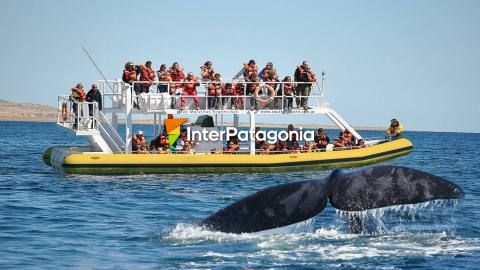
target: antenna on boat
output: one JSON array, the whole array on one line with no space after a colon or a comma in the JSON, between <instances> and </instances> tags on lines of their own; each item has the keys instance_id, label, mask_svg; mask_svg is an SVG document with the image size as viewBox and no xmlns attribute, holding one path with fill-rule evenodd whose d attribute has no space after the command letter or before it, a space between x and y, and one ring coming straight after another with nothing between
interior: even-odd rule
<instances>
[{"instance_id":1,"label":"antenna on boat","mask_svg":"<svg viewBox=\"0 0 480 270\"><path fill-rule=\"evenodd\" d=\"M106 78L103 73L95 62L91 56L88 52L83 45L81 47L96 68L97 70L103 78L105 82L109 87L112 91L113 93L113 89L112 87Z\"/></svg>"}]
</instances>

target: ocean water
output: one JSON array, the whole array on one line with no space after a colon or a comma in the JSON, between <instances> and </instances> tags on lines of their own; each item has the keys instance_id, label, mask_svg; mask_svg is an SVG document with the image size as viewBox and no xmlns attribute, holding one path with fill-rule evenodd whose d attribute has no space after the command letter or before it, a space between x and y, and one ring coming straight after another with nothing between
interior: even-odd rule
<instances>
[{"instance_id":1,"label":"ocean water","mask_svg":"<svg viewBox=\"0 0 480 270\"><path fill-rule=\"evenodd\" d=\"M325 171L267 174L179 175L98 176L82 175L61 175L42 163L42 153L45 148L54 145L79 145L87 142L49 123L0 122L0 269L334 269L478 269L480 264L480 134L412 132L405 132L405 136L413 141L415 150L410 154L386 163L413 167L442 176L460 185L466 193L465 198L459 201L435 202L412 206L393 207L363 213L382 228L367 234L350 234L345 224L346 213L339 212L329 206L315 218L299 224L262 233L238 235L207 231L195 225L198 221L228 204L268 186L303 179L316 179L330 172ZM382 137L382 131L363 131L364 137ZM148 136L149 127L142 126ZM331 137L337 134L331 130Z\"/></svg>"}]
</instances>

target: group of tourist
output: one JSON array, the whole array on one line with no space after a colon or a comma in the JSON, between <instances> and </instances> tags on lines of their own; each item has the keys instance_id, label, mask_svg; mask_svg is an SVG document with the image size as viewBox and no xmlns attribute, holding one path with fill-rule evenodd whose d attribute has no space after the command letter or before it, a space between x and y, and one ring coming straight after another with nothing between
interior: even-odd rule
<instances>
[{"instance_id":1,"label":"group of tourist","mask_svg":"<svg viewBox=\"0 0 480 270\"><path fill-rule=\"evenodd\" d=\"M78 126L78 116L83 116L83 109L78 107L78 102L96 102L98 110L102 110L102 95L98 89L96 84L92 84L90 90L86 93L85 93L83 84L79 82L76 86L71 89L71 93L68 100L72 101L72 110L75 117L73 128L76 129ZM88 104L88 112L90 117L94 115L94 108L93 104Z\"/></svg>"},{"instance_id":2,"label":"group of tourist","mask_svg":"<svg viewBox=\"0 0 480 270\"><path fill-rule=\"evenodd\" d=\"M356 140L351 132L346 129L343 131L331 142L329 137L323 128L319 128L316 133L313 141L306 141L301 145L295 135L284 141L279 140L275 143L270 143L264 140L255 140L255 151L261 154L288 153L313 152L330 150L337 151L351 149L355 149L367 147L363 139ZM189 140L187 135L186 130L182 130L179 139L170 147L167 133L161 133L148 144L144 136L143 131L139 131L132 137L132 152L142 154L151 153L168 154L174 152L178 154L191 154L195 153L196 142ZM240 142L238 137L231 137L223 148L223 154L230 154L238 153L240 149ZM389 135L389 140L399 138L403 129L401 125L396 119L392 119L391 124L387 131L387 135ZM294 130L294 126L291 124L286 128L287 133ZM255 130L255 134L261 131L258 126ZM177 142L181 146L178 151Z\"/></svg>"},{"instance_id":3,"label":"group of tourist","mask_svg":"<svg viewBox=\"0 0 480 270\"><path fill-rule=\"evenodd\" d=\"M293 81L290 76L285 76L280 82L277 71L270 61L260 72L254 60L250 60L248 63L244 63L242 69L233 79L237 79L243 75L243 81L235 83L223 83L220 73L215 72L212 61L206 61L200 68L200 80L192 72L186 73L176 61L169 68L163 63L158 70L154 71L151 61L147 61L144 65L136 65L131 62L126 62L121 79L132 86L136 95L143 93L149 93L152 86L156 85L158 93L169 93L172 97L171 108L176 106L176 95L181 95L180 109L185 109L186 104L185 97L192 97L196 110L200 109L197 93L197 89L202 83L206 88L208 109L222 109L229 105L229 109L241 109L244 105L242 96L250 96L250 106L256 109L259 101L252 97L258 96L260 90L260 81L264 82L268 89L270 97L275 97L274 105L278 107L279 97L284 96L284 109L293 109L294 96L297 108L311 109L308 105L308 98L310 94L312 85L317 79L310 67L308 61L303 61L301 65L296 68ZM182 89L181 93L177 93L177 89Z\"/></svg>"}]
</instances>

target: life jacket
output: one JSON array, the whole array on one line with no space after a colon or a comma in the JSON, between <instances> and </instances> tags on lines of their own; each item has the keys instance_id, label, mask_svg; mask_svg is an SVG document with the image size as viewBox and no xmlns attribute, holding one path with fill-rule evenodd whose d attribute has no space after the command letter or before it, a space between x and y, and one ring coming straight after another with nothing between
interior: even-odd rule
<instances>
[{"instance_id":1,"label":"life jacket","mask_svg":"<svg viewBox=\"0 0 480 270\"><path fill-rule=\"evenodd\" d=\"M76 88L72 88L71 90L72 92L70 96L70 98L74 101L81 102L86 100L86 95L84 91L80 89Z\"/></svg>"},{"instance_id":2,"label":"life jacket","mask_svg":"<svg viewBox=\"0 0 480 270\"><path fill-rule=\"evenodd\" d=\"M183 87L184 91L191 92L192 92L196 91L196 87L200 85L199 84L196 77L193 77L193 79L188 81L184 81L181 85Z\"/></svg>"},{"instance_id":3,"label":"life jacket","mask_svg":"<svg viewBox=\"0 0 480 270\"><path fill-rule=\"evenodd\" d=\"M201 71L202 79L212 79L214 78L215 70L214 72L213 68L209 68L203 65L203 66L200 67Z\"/></svg>"},{"instance_id":4,"label":"life jacket","mask_svg":"<svg viewBox=\"0 0 480 270\"><path fill-rule=\"evenodd\" d=\"M249 78L253 76L258 76L258 67L255 65L254 67L250 67L250 65L246 64L244 64L245 69L244 73L244 77L247 78Z\"/></svg>"},{"instance_id":5,"label":"life jacket","mask_svg":"<svg viewBox=\"0 0 480 270\"><path fill-rule=\"evenodd\" d=\"M284 95L291 95L293 93L294 89L294 88L293 84L289 83L284 83L286 84L283 84L284 91Z\"/></svg>"},{"instance_id":6,"label":"life jacket","mask_svg":"<svg viewBox=\"0 0 480 270\"><path fill-rule=\"evenodd\" d=\"M124 70L123 73L122 80L126 83L130 84L137 79L137 76L135 70L130 71L128 70Z\"/></svg>"},{"instance_id":7,"label":"life jacket","mask_svg":"<svg viewBox=\"0 0 480 270\"><path fill-rule=\"evenodd\" d=\"M245 95L244 94L244 85L240 83L236 84L233 85L234 91L234 95L241 96Z\"/></svg>"},{"instance_id":8,"label":"life jacket","mask_svg":"<svg viewBox=\"0 0 480 270\"><path fill-rule=\"evenodd\" d=\"M147 87L148 87L152 85L151 81L153 81L155 77L155 73L153 69L148 67L145 65L141 65L141 72L140 81L149 81L145 83L142 84Z\"/></svg>"},{"instance_id":9,"label":"life jacket","mask_svg":"<svg viewBox=\"0 0 480 270\"><path fill-rule=\"evenodd\" d=\"M222 83L219 81L213 81L216 83L209 83L208 90L209 88L209 95L216 96L221 94L222 87Z\"/></svg>"},{"instance_id":10,"label":"life jacket","mask_svg":"<svg viewBox=\"0 0 480 270\"><path fill-rule=\"evenodd\" d=\"M163 72L157 71L158 79L160 81L172 81L171 75L166 71Z\"/></svg>"},{"instance_id":11,"label":"life jacket","mask_svg":"<svg viewBox=\"0 0 480 270\"><path fill-rule=\"evenodd\" d=\"M270 70L265 67L266 68L264 68L260 71L259 76L261 79L265 80L266 77L268 77L267 74L269 71L273 71L276 77L277 72L275 68L270 69Z\"/></svg>"},{"instance_id":12,"label":"life jacket","mask_svg":"<svg viewBox=\"0 0 480 270\"><path fill-rule=\"evenodd\" d=\"M275 89L277 85L277 80L275 78L265 77L265 79L264 79L266 83L266 85L268 85Z\"/></svg>"},{"instance_id":13,"label":"life jacket","mask_svg":"<svg viewBox=\"0 0 480 270\"><path fill-rule=\"evenodd\" d=\"M222 89L222 95L229 96L231 96L235 94L235 90L232 84L225 84Z\"/></svg>"},{"instance_id":14,"label":"life jacket","mask_svg":"<svg viewBox=\"0 0 480 270\"><path fill-rule=\"evenodd\" d=\"M184 69L182 69L182 68L176 71L174 71L171 67L168 71L169 74L172 79L172 81L180 81L184 79L185 79Z\"/></svg>"}]
</instances>

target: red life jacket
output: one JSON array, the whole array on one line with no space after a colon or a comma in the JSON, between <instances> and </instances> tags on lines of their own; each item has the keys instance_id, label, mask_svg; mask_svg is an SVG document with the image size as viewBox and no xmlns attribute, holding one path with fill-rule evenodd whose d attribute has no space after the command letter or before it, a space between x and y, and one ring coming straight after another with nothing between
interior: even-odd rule
<instances>
[{"instance_id":1,"label":"red life jacket","mask_svg":"<svg viewBox=\"0 0 480 270\"><path fill-rule=\"evenodd\" d=\"M168 72L170 75L172 79L172 81L180 81L184 79L185 79L184 69L180 69L175 71L174 70L170 68Z\"/></svg>"},{"instance_id":2,"label":"red life jacket","mask_svg":"<svg viewBox=\"0 0 480 270\"><path fill-rule=\"evenodd\" d=\"M196 91L196 87L200 85L199 84L197 81L197 78L193 77L193 79L188 81L183 82L181 85L183 87L184 91L191 92L192 92Z\"/></svg>"},{"instance_id":3,"label":"red life jacket","mask_svg":"<svg viewBox=\"0 0 480 270\"><path fill-rule=\"evenodd\" d=\"M244 66L246 70L244 73L244 77L254 77L258 76L258 67L255 65L254 67L250 67L250 65L246 64L244 64Z\"/></svg>"},{"instance_id":4,"label":"red life jacket","mask_svg":"<svg viewBox=\"0 0 480 270\"><path fill-rule=\"evenodd\" d=\"M130 70L125 70L124 69L122 78L125 80L123 81L130 84L137 79L137 76L135 70L129 71Z\"/></svg>"},{"instance_id":5,"label":"red life jacket","mask_svg":"<svg viewBox=\"0 0 480 270\"><path fill-rule=\"evenodd\" d=\"M293 93L294 88L293 84L287 83L286 83L283 85L284 89L284 93L285 95L289 95Z\"/></svg>"},{"instance_id":6,"label":"red life jacket","mask_svg":"<svg viewBox=\"0 0 480 270\"><path fill-rule=\"evenodd\" d=\"M141 72L140 81L148 81L147 83L143 83L144 86L148 87L152 85L151 81L153 81L155 77L155 73L153 69L151 68L149 68L145 65L141 65Z\"/></svg>"},{"instance_id":7,"label":"red life jacket","mask_svg":"<svg viewBox=\"0 0 480 270\"><path fill-rule=\"evenodd\" d=\"M234 95L235 93L235 89L234 89L232 84L225 84L223 87L222 91L222 95L229 96Z\"/></svg>"}]
</instances>

